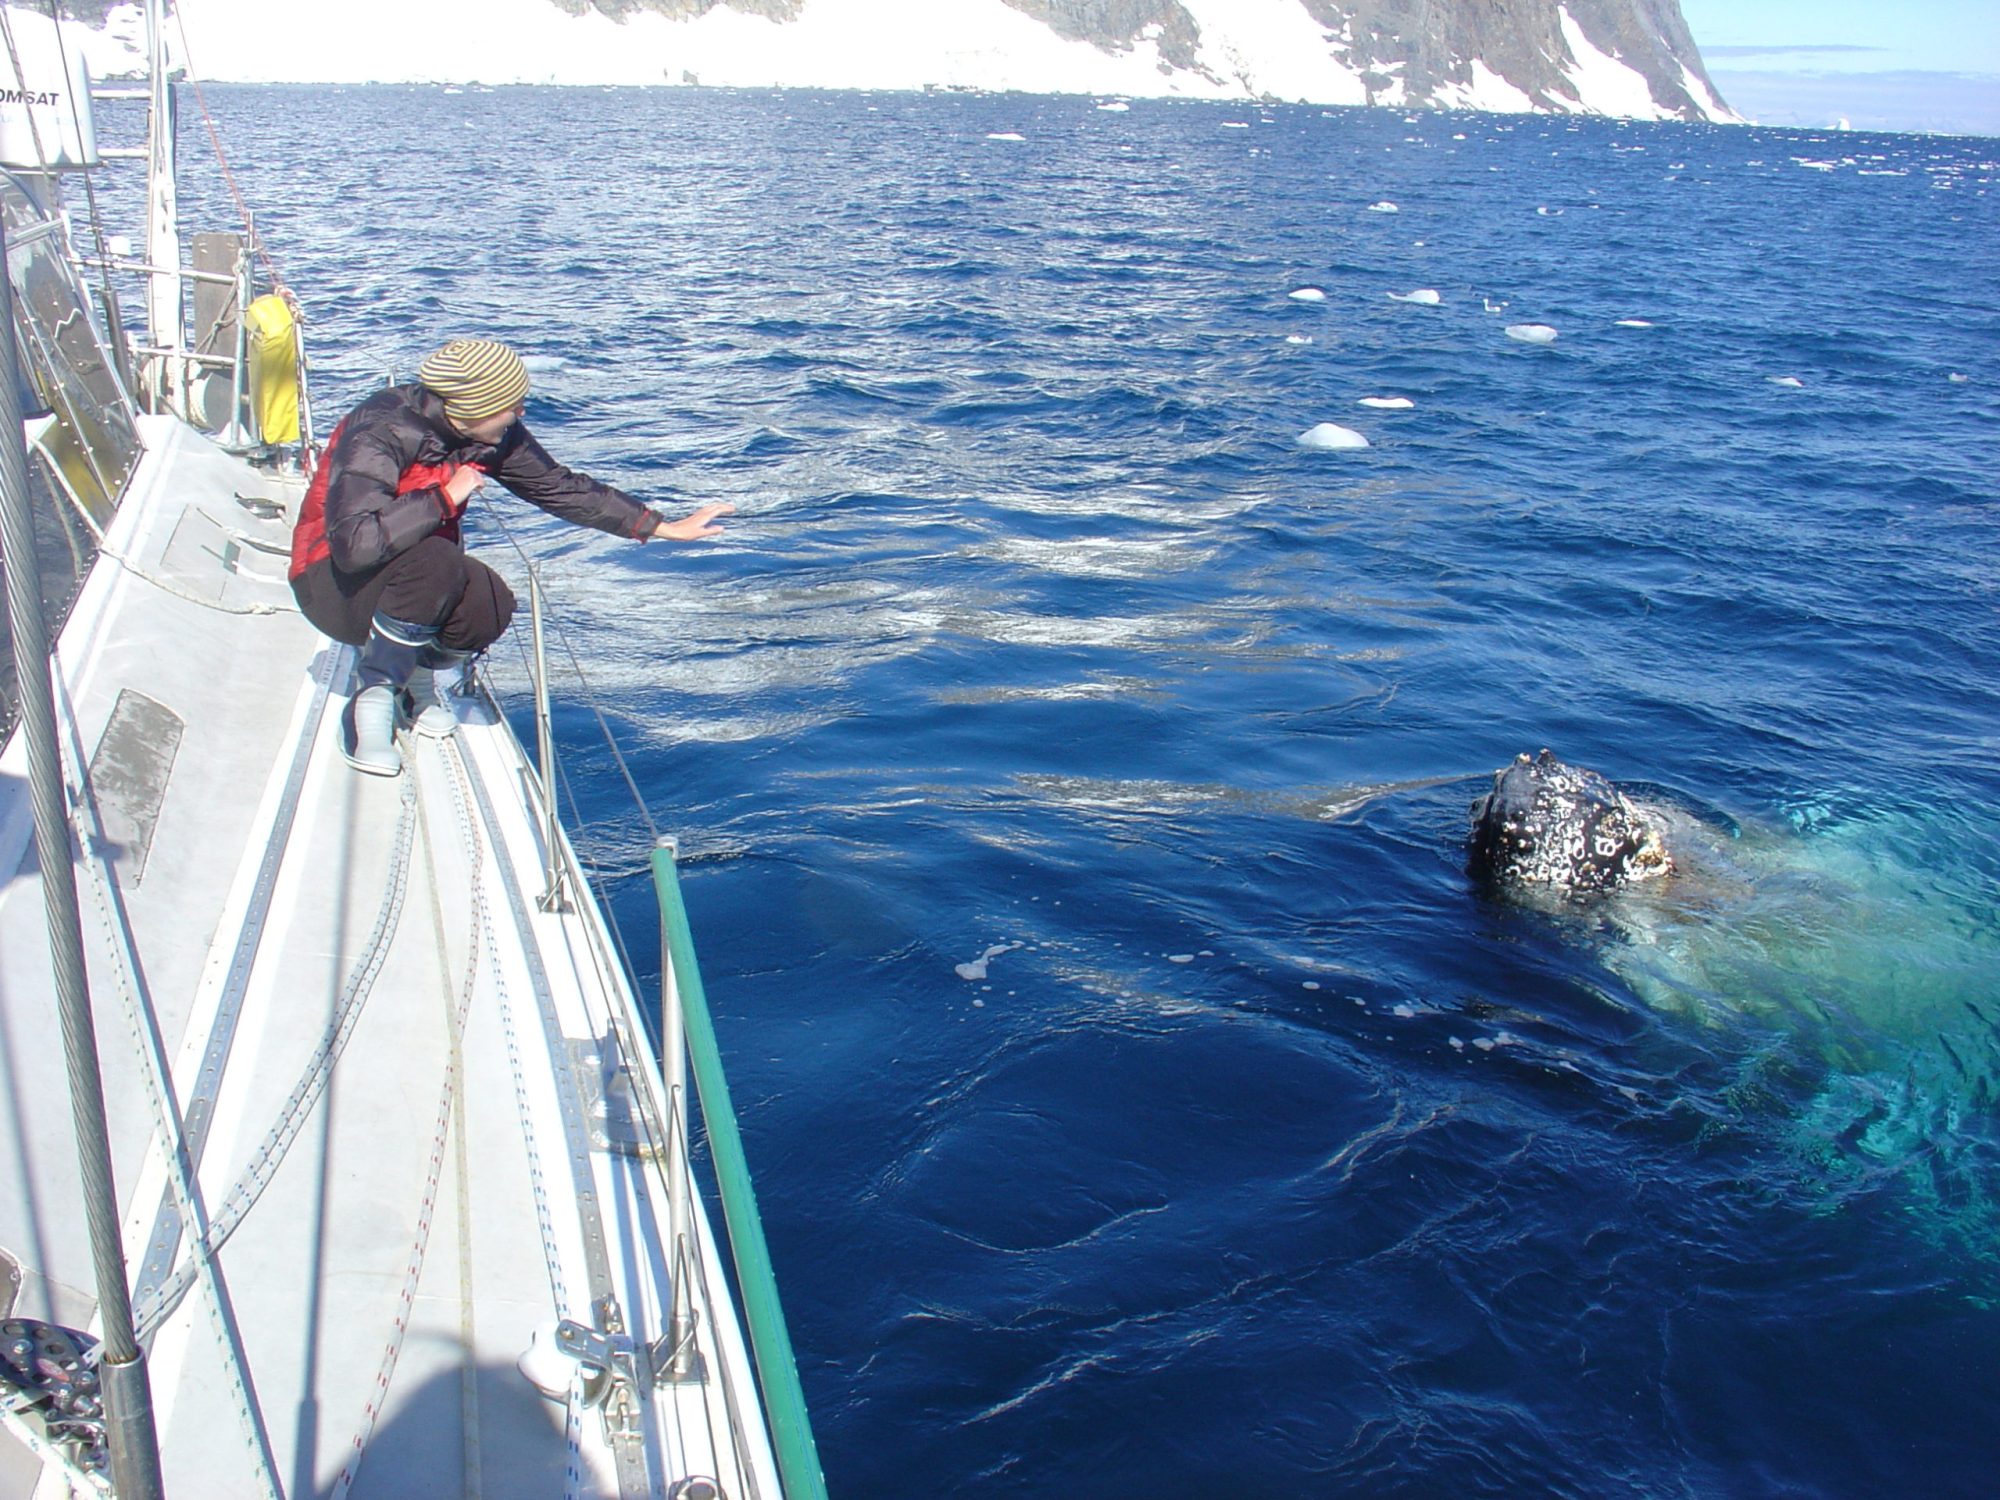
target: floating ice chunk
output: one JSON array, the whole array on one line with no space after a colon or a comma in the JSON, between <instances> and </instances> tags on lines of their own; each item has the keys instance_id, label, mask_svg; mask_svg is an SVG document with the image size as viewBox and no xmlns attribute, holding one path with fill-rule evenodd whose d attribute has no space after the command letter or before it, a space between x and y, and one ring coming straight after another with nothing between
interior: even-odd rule
<instances>
[{"instance_id":1,"label":"floating ice chunk","mask_svg":"<svg viewBox=\"0 0 2000 1500\"><path fill-rule=\"evenodd\" d=\"M1786 375L1767 377L1768 382L1774 385L1790 388L1802 388L1804 382L1797 377Z\"/></svg>"},{"instance_id":2,"label":"floating ice chunk","mask_svg":"<svg viewBox=\"0 0 2000 1500\"><path fill-rule=\"evenodd\" d=\"M1536 211L1539 216L1561 216L1565 211L1560 208L1554 208L1544 205L1538 207Z\"/></svg>"},{"instance_id":3,"label":"floating ice chunk","mask_svg":"<svg viewBox=\"0 0 2000 1500\"><path fill-rule=\"evenodd\" d=\"M1293 334L1286 337L1285 342L1290 345L1309 345L1314 342L1313 337L1306 335Z\"/></svg>"},{"instance_id":4,"label":"floating ice chunk","mask_svg":"<svg viewBox=\"0 0 2000 1500\"><path fill-rule=\"evenodd\" d=\"M1189 964L1194 961L1195 955L1191 953L1165 955L1169 962L1177 964Z\"/></svg>"},{"instance_id":5,"label":"floating ice chunk","mask_svg":"<svg viewBox=\"0 0 2000 1500\"><path fill-rule=\"evenodd\" d=\"M1321 989L1321 984L1317 981L1311 980L1303 981L1303 988L1309 991L1317 991Z\"/></svg>"},{"instance_id":6,"label":"floating ice chunk","mask_svg":"<svg viewBox=\"0 0 2000 1500\"><path fill-rule=\"evenodd\" d=\"M961 979L969 981L983 980L987 977L990 961L996 957L1024 946L1020 941L988 947L977 960L954 965L955 972Z\"/></svg>"},{"instance_id":7,"label":"floating ice chunk","mask_svg":"<svg viewBox=\"0 0 2000 1500\"><path fill-rule=\"evenodd\" d=\"M1387 200L1380 200L1368 206L1368 211L1380 213L1396 213L1401 212L1397 204Z\"/></svg>"},{"instance_id":8,"label":"floating ice chunk","mask_svg":"<svg viewBox=\"0 0 2000 1500\"><path fill-rule=\"evenodd\" d=\"M1327 294L1320 288L1308 286L1293 290L1287 295L1293 300L1304 302L1323 302Z\"/></svg>"},{"instance_id":9,"label":"floating ice chunk","mask_svg":"<svg viewBox=\"0 0 2000 1500\"><path fill-rule=\"evenodd\" d=\"M1655 325L1647 320L1633 318L1616 320L1615 326L1629 328L1649 328Z\"/></svg>"},{"instance_id":10,"label":"floating ice chunk","mask_svg":"<svg viewBox=\"0 0 2000 1500\"><path fill-rule=\"evenodd\" d=\"M1553 343L1558 337L1558 331L1549 325L1528 323L1509 325L1503 330L1507 337L1523 343L1542 345Z\"/></svg>"},{"instance_id":11,"label":"floating ice chunk","mask_svg":"<svg viewBox=\"0 0 2000 1500\"><path fill-rule=\"evenodd\" d=\"M1387 294L1391 300L1417 305L1434 306L1441 304L1441 294L1434 289L1422 288L1406 293L1393 293Z\"/></svg>"},{"instance_id":12,"label":"floating ice chunk","mask_svg":"<svg viewBox=\"0 0 2000 1500\"><path fill-rule=\"evenodd\" d=\"M1221 128L1234 129L1247 129L1251 128L1248 122L1240 121L1225 121L1221 123Z\"/></svg>"},{"instance_id":13,"label":"floating ice chunk","mask_svg":"<svg viewBox=\"0 0 2000 1500\"><path fill-rule=\"evenodd\" d=\"M1322 422L1300 434L1297 441L1300 446L1310 449L1326 450L1365 448L1370 446L1368 439L1357 431L1330 422Z\"/></svg>"},{"instance_id":14,"label":"floating ice chunk","mask_svg":"<svg viewBox=\"0 0 2000 1500\"><path fill-rule=\"evenodd\" d=\"M1970 380L1966 374L1954 371L1949 373L1947 376L1948 381L1952 383L1966 383Z\"/></svg>"},{"instance_id":15,"label":"floating ice chunk","mask_svg":"<svg viewBox=\"0 0 2000 1500\"><path fill-rule=\"evenodd\" d=\"M1361 397L1357 404L1379 410L1405 410L1413 408L1414 402L1409 398L1397 396L1385 397Z\"/></svg>"},{"instance_id":16,"label":"floating ice chunk","mask_svg":"<svg viewBox=\"0 0 2000 1500\"><path fill-rule=\"evenodd\" d=\"M1008 142L1023 142L1026 138L1022 134L1014 132L995 132L987 134L986 139L991 141Z\"/></svg>"},{"instance_id":17,"label":"floating ice chunk","mask_svg":"<svg viewBox=\"0 0 2000 1500\"><path fill-rule=\"evenodd\" d=\"M1127 112L1131 106L1123 101L1109 101L1097 104L1096 109L1105 112Z\"/></svg>"},{"instance_id":18,"label":"floating ice chunk","mask_svg":"<svg viewBox=\"0 0 2000 1500\"><path fill-rule=\"evenodd\" d=\"M1406 1002L1400 1002L1392 1008L1392 1014L1398 1018L1407 1019L1414 1018L1418 1013L1417 1009Z\"/></svg>"}]
</instances>

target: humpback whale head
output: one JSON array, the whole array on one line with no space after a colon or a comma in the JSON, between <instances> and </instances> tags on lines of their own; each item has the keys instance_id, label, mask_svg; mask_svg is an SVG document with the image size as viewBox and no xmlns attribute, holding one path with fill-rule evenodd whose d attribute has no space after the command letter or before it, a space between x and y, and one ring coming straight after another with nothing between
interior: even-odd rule
<instances>
[{"instance_id":1,"label":"humpback whale head","mask_svg":"<svg viewBox=\"0 0 2000 1500\"><path fill-rule=\"evenodd\" d=\"M1647 814L1598 773L1562 762L1545 747L1533 760L1525 753L1495 774L1493 790L1473 805L1469 865L1474 876L1495 891L1524 887L1571 895L1609 891L1630 883L1671 873L1672 861L1662 834L1662 821Z\"/></svg>"}]
</instances>

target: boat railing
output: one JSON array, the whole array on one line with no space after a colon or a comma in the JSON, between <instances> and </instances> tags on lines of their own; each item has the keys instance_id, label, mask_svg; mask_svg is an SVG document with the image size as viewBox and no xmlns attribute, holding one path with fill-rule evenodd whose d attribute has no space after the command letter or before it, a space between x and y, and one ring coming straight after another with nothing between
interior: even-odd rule
<instances>
[{"instance_id":1,"label":"boat railing","mask_svg":"<svg viewBox=\"0 0 2000 1500\"><path fill-rule=\"evenodd\" d=\"M826 1490L797 1367L679 884L679 842L656 827L614 735L565 640L572 668L604 732L605 742L654 839L648 860L660 921L660 1008L654 1044L664 1093L664 1120L649 1120L649 1133L669 1146L657 1158L665 1175L669 1213L667 1325L639 1362L655 1383L701 1378L694 1361L693 1316L695 1284L703 1272L690 1232L696 1196L689 1128L690 1079L708 1151L759 1394L785 1500L825 1500ZM536 748L536 777L545 819L545 911L563 909L565 888L580 895L596 886L561 827L557 794L565 779L556 757L547 646L549 630L539 569L506 529L529 574L530 636L527 652ZM570 1352L583 1356L603 1341L590 1330L566 1324L557 1335ZM634 967L608 900L599 901L629 981ZM637 1040L620 1035L621 1046Z\"/></svg>"},{"instance_id":2,"label":"boat railing","mask_svg":"<svg viewBox=\"0 0 2000 1500\"><path fill-rule=\"evenodd\" d=\"M160 265L116 254L73 257L78 271L140 278L143 283L166 276L193 290L194 338L190 343L150 341L131 335L122 350L131 360L130 381L148 410L171 412L230 450L255 455L272 454L308 438L311 430L307 356L301 312L285 288L259 275L249 239L233 233L203 235L197 248L228 268ZM252 312L266 298L275 298L282 310Z\"/></svg>"}]
</instances>

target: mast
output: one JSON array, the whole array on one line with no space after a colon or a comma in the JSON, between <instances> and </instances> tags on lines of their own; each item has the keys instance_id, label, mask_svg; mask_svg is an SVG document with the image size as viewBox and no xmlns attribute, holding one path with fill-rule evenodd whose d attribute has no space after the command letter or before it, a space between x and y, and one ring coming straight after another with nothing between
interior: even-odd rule
<instances>
[{"instance_id":1,"label":"mast","mask_svg":"<svg viewBox=\"0 0 2000 1500\"><path fill-rule=\"evenodd\" d=\"M162 1493L157 1439L145 1356L135 1337L122 1248L101 1073L88 991L70 835L55 726L49 645L42 615L42 592L28 488L11 277L0 269L0 554L4 572L36 842L67 1068L85 1210L97 1285L103 1356L99 1371L113 1478L119 1500L157 1500ZM0 268L7 260L4 224L0 224Z\"/></svg>"},{"instance_id":2,"label":"mast","mask_svg":"<svg viewBox=\"0 0 2000 1500\"><path fill-rule=\"evenodd\" d=\"M146 261L150 269L146 298L149 343L164 352L150 364L146 382L147 405L151 410L184 412L187 381L183 324L183 296L176 182L175 102L165 45L164 0L145 0L150 95L149 118Z\"/></svg>"}]
</instances>

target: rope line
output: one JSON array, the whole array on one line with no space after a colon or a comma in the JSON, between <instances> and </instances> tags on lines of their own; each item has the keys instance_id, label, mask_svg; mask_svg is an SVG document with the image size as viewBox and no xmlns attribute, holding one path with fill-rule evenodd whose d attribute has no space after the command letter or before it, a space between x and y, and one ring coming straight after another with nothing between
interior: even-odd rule
<instances>
[{"instance_id":1,"label":"rope line","mask_svg":"<svg viewBox=\"0 0 2000 1500\"><path fill-rule=\"evenodd\" d=\"M370 995L401 916L407 885L409 857L414 833L415 779L406 777L386 887L374 927L348 979L336 1011L273 1125L204 1233L144 1307L134 1311L141 1338L150 1337L188 1289L195 1276L194 1261L213 1255L240 1225L267 1186L327 1084L333 1065L348 1042Z\"/></svg>"},{"instance_id":2,"label":"rope line","mask_svg":"<svg viewBox=\"0 0 2000 1500\"><path fill-rule=\"evenodd\" d=\"M701 1383L701 1407L711 1453L730 1453L752 1500L758 1493L757 1467L752 1455L723 1346L719 1339L712 1344L719 1378ZM569 636L559 621L545 614L545 624L554 632L635 806L655 843L660 832ZM677 1158L691 1171L691 1143L682 1135L678 1115L670 1109L667 1122L658 1122L652 1109L640 1109L639 1118L650 1149L645 1155L651 1172L665 1192L671 1160ZM676 1260L699 1288L701 1306L712 1309L720 1304L704 1258L692 1243L668 1247L670 1262ZM628 979L637 974L608 897L606 877L593 860L585 876L597 897ZM513 528L496 508L487 511L525 568L535 567ZM563 759L555 762L562 793L578 826L583 826L580 804ZM614 1014L611 1021L615 1041L633 1058L632 1041ZM524 675L533 682L526 644L515 634ZM590 943L595 964L600 958L596 939ZM721 1408L718 1412L715 1388L719 1383ZM690 1451L683 1435L681 1452Z\"/></svg>"},{"instance_id":3,"label":"rope line","mask_svg":"<svg viewBox=\"0 0 2000 1500\"><path fill-rule=\"evenodd\" d=\"M108 934L113 982L153 1115L154 1145L160 1151L183 1224L205 1228L205 1205L183 1149L182 1121L172 1096L171 1073L111 867L113 843L108 838L88 775L64 776L71 813L71 830L90 878L87 882L101 929ZM228 1378L230 1402L258 1468L258 1478L268 1500L283 1500L274 1453L254 1395L246 1352L213 1260L203 1256L197 1265L209 1331ZM76 722L64 692L72 764L85 765Z\"/></svg>"},{"instance_id":4,"label":"rope line","mask_svg":"<svg viewBox=\"0 0 2000 1500\"><path fill-rule=\"evenodd\" d=\"M81 1468L64 1449L51 1440L9 1400L0 1402L0 1424L47 1469L53 1468L61 1477L71 1500L81 1496L88 1500L109 1500L113 1493L109 1477Z\"/></svg>"},{"instance_id":5,"label":"rope line","mask_svg":"<svg viewBox=\"0 0 2000 1500\"><path fill-rule=\"evenodd\" d=\"M472 892L471 933L468 940L466 972L454 1010L448 1009L450 1044L439 1094L422 1196L391 1332L347 1460L332 1492L334 1500L347 1500L387 1397L408 1328L423 1270L457 1102L463 1059L458 1045L477 985L481 933L486 925L486 910L480 880L483 846L475 837L465 850L472 861L467 883ZM435 866L435 844L420 790L416 794L427 882L431 891L437 951L447 997L451 990L448 956L444 939L442 906ZM413 789L420 777L417 747L406 738L408 776ZM455 805L462 795L455 783L448 781ZM461 833L467 831L461 816Z\"/></svg>"},{"instance_id":6,"label":"rope line","mask_svg":"<svg viewBox=\"0 0 2000 1500\"><path fill-rule=\"evenodd\" d=\"M511 996L505 981L493 923L485 923L485 942L529 1174L529 1181L555 1318L561 1319L572 1315L526 1084L526 1074ZM572 1381L566 1402L565 1437L567 1448L564 1500L582 1500L584 1492L580 1415L586 1404L580 1366ZM460 820L461 836L469 842L478 838L470 800L470 775L455 739L447 742L447 761L454 773L454 806ZM484 910L484 885L480 884L477 898Z\"/></svg>"}]
</instances>

